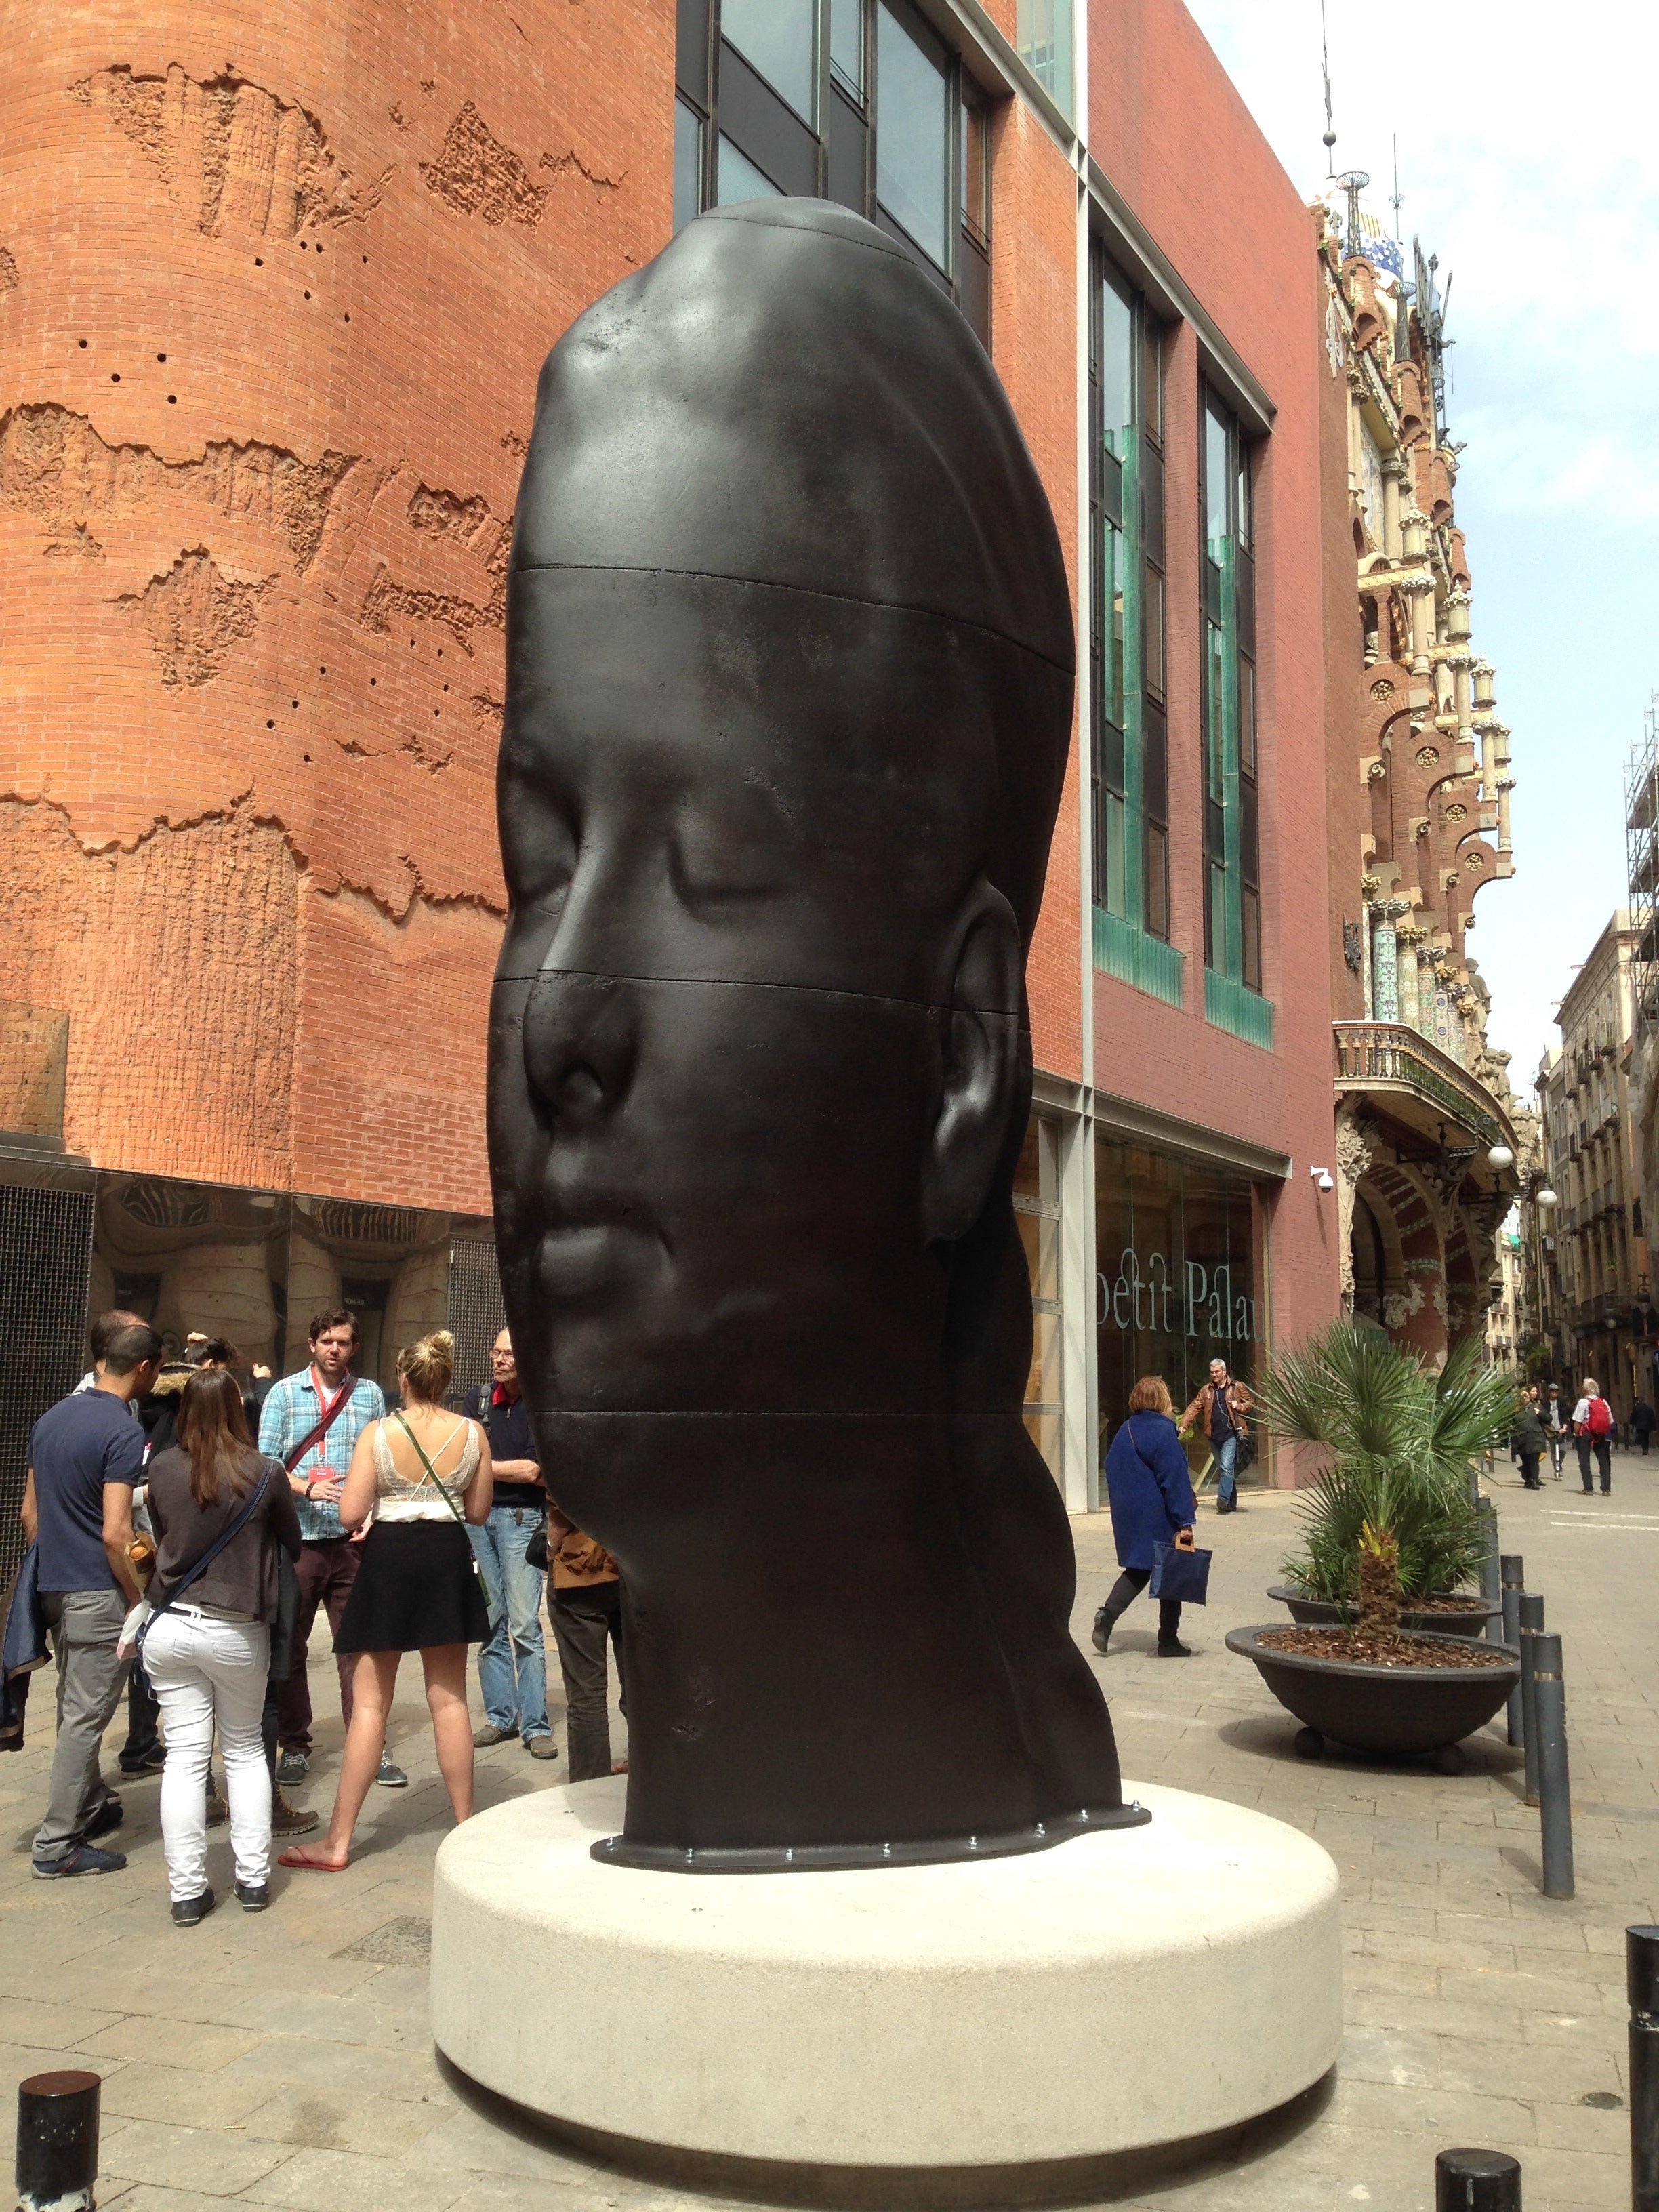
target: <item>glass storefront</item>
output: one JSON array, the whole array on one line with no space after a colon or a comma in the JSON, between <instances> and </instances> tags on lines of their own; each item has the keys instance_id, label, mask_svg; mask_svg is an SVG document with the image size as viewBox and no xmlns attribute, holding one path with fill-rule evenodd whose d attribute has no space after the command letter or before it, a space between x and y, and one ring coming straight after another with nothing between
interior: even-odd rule
<instances>
[{"instance_id":1,"label":"glass storefront","mask_svg":"<svg viewBox=\"0 0 1659 2212\"><path fill-rule=\"evenodd\" d=\"M1265 1211L1255 1184L1243 1173L1131 1141L1101 1139L1096 1149L1096 1311L1100 1455L1123 1417L1133 1383L1144 1375L1160 1375L1168 1385L1177 1416L1207 1379L1209 1362L1219 1356L1248 1384L1265 1352L1267 1331ZM1196 1473L1209 1457L1206 1442L1195 1437L1188 1449ZM1260 1462L1249 1479L1265 1478Z\"/></svg>"},{"instance_id":2,"label":"glass storefront","mask_svg":"<svg viewBox=\"0 0 1659 2212\"><path fill-rule=\"evenodd\" d=\"M1059 1133L1052 1121L1034 1115L1029 1124L1015 1177L1013 1200L1017 1226L1024 1249L1032 1288L1033 1329L1032 1360L1026 1387L1024 1413L1026 1425L1057 1483L1064 1489L1062 1367L1060 1243Z\"/></svg>"}]
</instances>

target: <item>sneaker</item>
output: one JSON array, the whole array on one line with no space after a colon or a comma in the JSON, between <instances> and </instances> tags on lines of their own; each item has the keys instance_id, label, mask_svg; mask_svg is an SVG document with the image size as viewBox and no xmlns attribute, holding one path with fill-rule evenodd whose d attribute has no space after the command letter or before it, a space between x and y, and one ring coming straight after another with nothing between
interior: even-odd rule
<instances>
[{"instance_id":1,"label":"sneaker","mask_svg":"<svg viewBox=\"0 0 1659 2212\"><path fill-rule=\"evenodd\" d=\"M124 1818L124 1808L118 1796L112 1793L102 1802L88 1820L82 1829L82 1840L88 1842L112 1832L122 1824Z\"/></svg>"},{"instance_id":2,"label":"sneaker","mask_svg":"<svg viewBox=\"0 0 1659 2212\"><path fill-rule=\"evenodd\" d=\"M394 1789L400 1789L408 1786L408 1777L405 1771L383 1755L375 1778L379 1785Z\"/></svg>"},{"instance_id":3,"label":"sneaker","mask_svg":"<svg viewBox=\"0 0 1659 2212\"><path fill-rule=\"evenodd\" d=\"M206 1787L206 1825L210 1829L222 1825L228 1820L228 1805L214 1778L210 1773Z\"/></svg>"},{"instance_id":4,"label":"sneaker","mask_svg":"<svg viewBox=\"0 0 1659 2212\"><path fill-rule=\"evenodd\" d=\"M1167 1643L1160 1640L1157 1646L1157 1656L1163 1657L1183 1657L1194 1656L1192 1648L1185 1645L1177 1640Z\"/></svg>"},{"instance_id":5,"label":"sneaker","mask_svg":"<svg viewBox=\"0 0 1659 2212\"><path fill-rule=\"evenodd\" d=\"M309 1833L319 1825L319 1815L313 1809L294 1806L286 1800L279 1786L275 1794L271 1820L271 1832L274 1836L289 1837Z\"/></svg>"},{"instance_id":6,"label":"sneaker","mask_svg":"<svg viewBox=\"0 0 1659 2212\"><path fill-rule=\"evenodd\" d=\"M35 1878L51 1880L85 1875L104 1874L125 1869L128 1862L124 1854L102 1850L83 1843L57 1861L32 1860L32 1872Z\"/></svg>"},{"instance_id":7,"label":"sneaker","mask_svg":"<svg viewBox=\"0 0 1659 2212\"><path fill-rule=\"evenodd\" d=\"M503 1729L491 1723L487 1723L474 1732L473 1741L476 1747L489 1747L518 1737L519 1731L516 1726Z\"/></svg>"},{"instance_id":8,"label":"sneaker","mask_svg":"<svg viewBox=\"0 0 1659 2212\"><path fill-rule=\"evenodd\" d=\"M172 1917L175 1924L181 1926L195 1926L214 1910L216 1902L215 1894L210 1887L195 1898L174 1902L171 1906Z\"/></svg>"},{"instance_id":9,"label":"sneaker","mask_svg":"<svg viewBox=\"0 0 1659 2212\"><path fill-rule=\"evenodd\" d=\"M124 1777L133 1778L161 1771L165 1765L165 1748L158 1743L136 1758L131 1759L123 1754L118 1762L119 1771Z\"/></svg>"},{"instance_id":10,"label":"sneaker","mask_svg":"<svg viewBox=\"0 0 1659 2212\"><path fill-rule=\"evenodd\" d=\"M532 1757L542 1760L553 1760L558 1758L558 1750L550 1735L529 1737L525 1740L525 1747Z\"/></svg>"},{"instance_id":11,"label":"sneaker","mask_svg":"<svg viewBox=\"0 0 1659 2212\"><path fill-rule=\"evenodd\" d=\"M1092 1629L1091 1640L1096 1651L1103 1654L1108 1653L1115 1620L1103 1607L1097 1614Z\"/></svg>"},{"instance_id":12,"label":"sneaker","mask_svg":"<svg viewBox=\"0 0 1659 2212\"><path fill-rule=\"evenodd\" d=\"M268 1909L270 1901L268 1884L246 1884L237 1879L234 1885L236 1897L246 1912L259 1912Z\"/></svg>"},{"instance_id":13,"label":"sneaker","mask_svg":"<svg viewBox=\"0 0 1659 2212\"><path fill-rule=\"evenodd\" d=\"M290 1749L281 1752L276 1768L276 1780L280 1784L295 1784L305 1779L310 1770L310 1757L303 1752Z\"/></svg>"}]
</instances>

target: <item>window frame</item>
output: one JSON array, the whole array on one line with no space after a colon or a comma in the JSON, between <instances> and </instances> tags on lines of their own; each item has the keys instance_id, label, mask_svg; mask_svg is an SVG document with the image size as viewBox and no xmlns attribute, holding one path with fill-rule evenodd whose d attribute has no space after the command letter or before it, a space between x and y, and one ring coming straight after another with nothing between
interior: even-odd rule
<instances>
[{"instance_id":1,"label":"window frame","mask_svg":"<svg viewBox=\"0 0 1659 2212\"><path fill-rule=\"evenodd\" d=\"M878 0L852 0L858 9L862 85L851 85L830 54L832 5L842 10L842 28L848 0L816 0L815 122L809 125L741 50L722 39L720 0L678 0L676 89L678 100L701 128L699 206L688 212L676 191L675 226L719 203L719 150L723 139L781 191L806 190L808 165L811 192L854 208L905 247L921 270L951 297L988 352L990 345L990 245L994 216L990 120L993 95L970 75L960 54L910 0L883 0L899 30L941 67L945 81L945 240L948 265L942 265L878 198L877 163L881 89L876 58ZM750 120L734 123L720 97L729 54L743 75L742 99ZM970 132L981 132L982 212L966 205ZM800 169L793 186L779 173L787 166ZM777 144L761 143L757 133L776 136Z\"/></svg>"},{"instance_id":2,"label":"window frame","mask_svg":"<svg viewBox=\"0 0 1659 2212\"><path fill-rule=\"evenodd\" d=\"M1206 969L1264 998L1260 820L1261 739L1255 568L1255 441L1226 398L1202 377L1198 404L1198 463L1201 841L1204 908L1204 954ZM1222 525L1218 557L1211 526L1218 514ZM1214 484L1218 446L1222 483Z\"/></svg>"},{"instance_id":3,"label":"window frame","mask_svg":"<svg viewBox=\"0 0 1659 2212\"><path fill-rule=\"evenodd\" d=\"M1165 334L1139 287L1121 270L1097 233L1090 240L1088 360L1090 559L1089 682L1091 890L1094 908L1166 945L1170 943L1167 692L1167 560L1163 420ZM1130 423L1106 423L1108 295L1125 312Z\"/></svg>"}]
</instances>

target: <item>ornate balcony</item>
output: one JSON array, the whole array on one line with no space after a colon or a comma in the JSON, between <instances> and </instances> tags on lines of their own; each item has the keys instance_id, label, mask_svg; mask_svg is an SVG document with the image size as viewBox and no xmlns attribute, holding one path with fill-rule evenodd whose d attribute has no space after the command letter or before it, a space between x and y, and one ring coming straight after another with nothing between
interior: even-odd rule
<instances>
[{"instance_id":1,"label":"ornate balcony","mask_svg":"<svg viewBox=\"0 0 1659 2212\"><path fill-rule=\"evenodd\" d=\"M1516 1135L1502 1106L1481 1082L1414 1029L1404 1024L1358 1020L1334 1024L1335 1089L1338 1096L1366 1095L1386 1103L1389 1112L1431 1140L1457 1143L1457 1133L1485 1152L1500 1144L1518 1153ZM1513 1185L1514 1170L1510 1169L1502 1180Z\"/></svg>"}]
</instances>

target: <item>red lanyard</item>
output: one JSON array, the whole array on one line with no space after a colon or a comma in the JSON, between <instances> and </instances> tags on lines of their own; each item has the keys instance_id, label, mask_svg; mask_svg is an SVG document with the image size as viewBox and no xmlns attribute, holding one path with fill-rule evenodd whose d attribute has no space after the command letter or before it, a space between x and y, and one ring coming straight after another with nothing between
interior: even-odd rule
<instances>
[{"instance_id":1,"label":"red lanyard","mask_svg":"<svg viewBox=\"0 0 1659 2212\"><path fill-rule=\"evenodd\" d=\"M319 1407L319 1419L326 1419L331 1416L344 1397L355 1386L355 1378L348 1373L338 1391L331 1400L327 1397L314 1364L310 1375ZM325 1438L315 1446L318 1467L327 1466Z\"/></svg>"}]
</instances>

